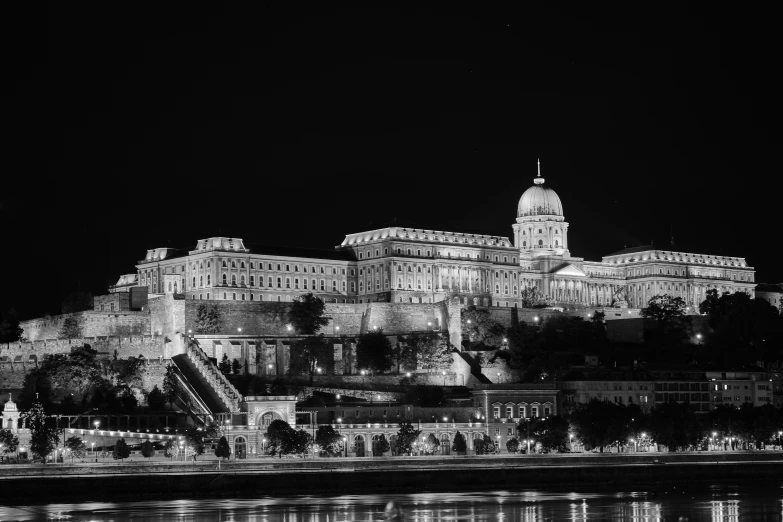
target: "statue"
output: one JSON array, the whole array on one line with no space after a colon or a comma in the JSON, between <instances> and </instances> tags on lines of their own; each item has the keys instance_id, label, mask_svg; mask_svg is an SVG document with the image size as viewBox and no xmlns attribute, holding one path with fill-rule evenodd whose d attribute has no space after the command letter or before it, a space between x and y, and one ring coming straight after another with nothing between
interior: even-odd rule
<instances>
[{"instance_id":1,"label":"statue","mask_svg":"<svg viewBox=\"0 0 783 522\"><path fill-rule=\"evenodd\" d=\"M625 287L619 287L614 291L612 298L612 302L611 306L617 308L628 308L627 295L627 291Z\"/></svg>"}]
</instances>

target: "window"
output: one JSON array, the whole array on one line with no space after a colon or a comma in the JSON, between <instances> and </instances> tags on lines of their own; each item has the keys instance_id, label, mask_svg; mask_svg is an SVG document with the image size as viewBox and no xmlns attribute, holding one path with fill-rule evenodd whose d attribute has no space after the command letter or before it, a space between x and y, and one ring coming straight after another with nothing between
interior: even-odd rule
<instances>
[{"instance_id":1,"label":"window","mask_svg":"<svg viewBox=\"0 0 783 522\"><path fill-rule=\"evenodd\" d=\"M494 406L493 409L493 418L498 419L500 418L500 406Z\"/></svg>"},{"instance_id":2,"label":"window","mask_svg":"<svg viewBox=\"0 0 783 522\"><path fill-rule=\"evenodd\" d=\"M231 268L236 268L236 263L233 259L231 262Z\"/></svg>"},{"instance_id":3,"label":"window","mask_svg":"<svg viewBox=\"0 0 783 522\"><path fill-rule=\"evenodd\" d=\"M250 283L250 286L255 286L255 278L252 274L249 279Z\"/></svg>"},{"instance_id":4,"label":"window","mask_svg":"<svg viewBox=\"0 0 783 522\"><path fill-rule=\"evenodd\" d=\"M232 274L231 279L231 283L232 285L236 285L237 281L236 278L236 274Z\"/></svg>"},{"instance_id":5,"label":"window","mask_svg":"<svg viewBox=\"0 0 783 522\"><path fill-rule=\"evenodd\" d=\"M320 282L320 290L323 291L325 290L325 280L321 279Z\"/></svg>"},{"instance_id":6,"label":"window","mask_svg":"<svg viewBox=\"0 0 783 522\"><path fill-rule=\"evenodd\" d=\"M286 282L286 288L289 289L291 288L291 279L290 277L286 277L285 284Z\"/></svg>"},{"instance_id":7,"label":"window","mask_svg":"<svg viewBox=\"0 0 783 522\"><path fill-rule=\"evenodd\" d=\"M281 277L277 277L277 288L282 288L282 279Z\"/></svg>"},{"instance_id":8,"label":"window","mask_svg":"<svg viewBox=\"0 0 783 522\"><path fill-rule=\"evenodd\" d=\"M294 281L294 287L295 289L299 289L299 285L300 283L299 278L295 278Z\"/></svg>"},{"instance_id":9,"label":"window","mask_svg":"<svg viewBox=\"0 0 783 522\"><path fill-rule=\"evenodd\" d=\"M268 278L268 284L267 286L271 288L273 285L273 279L270 275Z\"/></svg>"},{"instance_id":10,"label":"window","mask_svg":"<svg viewBox=\"0 0 783 522\"><path fill-rule=\"evenodd\" d=\"M227 284L227 275L228 274L224 273L222 275L222 284Z\"/></svg>"},{"instance_id":11,"label":"window","mask_svg":"<svg viewBox=\"0 0 783 522\"><path fill-rule=\"evenodd\" d=\"M506 417L509 418L513 418L513 406L507 406L506 409Z\"/></svg>"}]
</instances>

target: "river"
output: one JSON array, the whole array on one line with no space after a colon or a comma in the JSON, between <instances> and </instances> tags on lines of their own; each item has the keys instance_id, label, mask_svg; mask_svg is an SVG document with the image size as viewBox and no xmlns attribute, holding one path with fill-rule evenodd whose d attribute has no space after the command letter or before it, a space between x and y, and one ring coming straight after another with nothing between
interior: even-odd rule
<instances>
[{"instance_id":1,"label":"river","mask_svg":"<svg viewBox=\"0 0 783 522\"><path fill-rule=\"evenodd\" d=\"M384 504L392 500L401 504L406 513L406 521L426 522L455 521L594 521L603 520L645 522L677 520L700 521L783 521L783 484L771 484L761 487L757 484L740 487L721 485L696 485L685 489L674 487L652 491L629 491L625 492L533 490L389 495L302 496L223 499L184 499L126 502L88 502L68 504L10 505L8 499L0 499L0 521L127 521L180 521L265 522L269 521L306 522L383 521Z\"/></svg>"}]
</instances>

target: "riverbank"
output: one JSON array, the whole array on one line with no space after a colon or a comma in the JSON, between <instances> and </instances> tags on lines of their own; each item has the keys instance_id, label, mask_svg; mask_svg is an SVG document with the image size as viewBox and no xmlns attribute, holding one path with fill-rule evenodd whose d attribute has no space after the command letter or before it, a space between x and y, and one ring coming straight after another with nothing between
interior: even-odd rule
<instances>
[{"instance_id":1,"label":"riverbank","mask_svg":"<svg viewBox=\"0 0 783 522\"><path fill-rule=\"evenodd\" d=\"M288 494L447 491L552 487L643 487L652 490L678 483L711 482L733 482L783 479L783 453L775 452L723 453L702 452L673 454L599 454L484 457L436 457L337 459L264 459L231 462L218 469L214 461L206 463L122 464L92 465L88 464L16 465L0 467L0 486L4 499L31 502L149 498L252 496Z\"/></svg>"}]
</instances>

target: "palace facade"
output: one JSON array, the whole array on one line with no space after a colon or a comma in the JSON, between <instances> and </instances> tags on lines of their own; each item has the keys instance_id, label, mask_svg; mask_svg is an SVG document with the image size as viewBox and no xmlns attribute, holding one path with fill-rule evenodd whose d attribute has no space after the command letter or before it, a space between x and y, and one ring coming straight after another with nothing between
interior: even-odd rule
<instances>
[{"instance_id":1,"label":"palace facade","mask_svg":"<svg viewBox=\"0 0 783 522\"><path fill-rule=\"evenodd\" d=\"M290 301L299 294L311 292L332 303L380 302L435 302L456 296L461 303L488 306L519 306L524 288L536 287L555 304L644 307L651 296L665 293L682 297L691 306L700 304L708 289L754 295L754 271L743 258L670 251L647 246L628 248L604 257L601 261L589 261L571 255L568 245L568 227L560 198L546 183L540 172L519 200L516 222L512 224L513 241L505 237L399 227L391 227L350 234L333 251L251 245L238 238L215 237L199 240L192 251L167 248L151 249L137 265L136 285L147 288L149 294L184 293L187 299L267 301ZM115 289L128 289L129 276L123 276Z\"/></svg>"}]
</instances>

